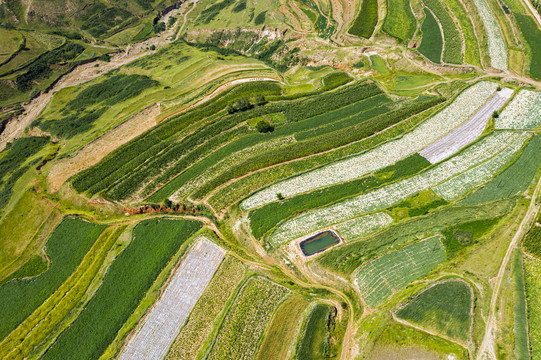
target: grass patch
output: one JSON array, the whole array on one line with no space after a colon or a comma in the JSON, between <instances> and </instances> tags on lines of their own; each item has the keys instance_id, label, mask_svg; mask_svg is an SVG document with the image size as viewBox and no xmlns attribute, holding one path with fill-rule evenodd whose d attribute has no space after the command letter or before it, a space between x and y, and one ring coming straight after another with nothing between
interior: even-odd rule
<instances>
[{"instance_id":1,"label":"grass patch","mask_svg":"<svg viewBox=\"0 0 541 360\"><path fill-rule=\"evenodd\" d=\"M383 26L383 31L392 36L406 43L412 38L416 29L416 20L411 10L409 0L387 0L387 14Z\"/></svg>"},{"instance_id":2,"label":"grass patch","mask_svg":"<svg viewBox=\"0 0 541 360\"><path fill-rule=\"evenodd\" d=\"M429 288L419 294L405 306L395 313L398 317L423 328L444 335L449 338L460 341L465 344L469 341L471 322L470 312L472 307L471 290L470 286L466 283L462 281L445 281Z\"/></svg>"},{"instance_id":3,"label":"grass patch","mask_svg":"<svg viewBox=\"0 0 541 360\"><path fill-rule=\"evenodd\" d=\"M424 55L430 60L435 63L441 63L441 59L443 46L443 41L441 31L439 26L431 11L424 9L425 14L425 18L422 25L421 30L423 34L422 42L418 49L419 52Z\"/></svg>"},{"instance_id":4,"label":"grass patch","mask_svg":"<svg viewBox=\"0 0 541 360\"><path fill-rule=\"evenodd\" d=\"M283 302L277 310L267 331L260 349L255 360L264 360L273 358L280 359L286 358L293 339L295 339L297 330L297 326L304 311L308 304L307 300L297 295L292 295Z\"/></svg>"},{"instance_id":5,"label":"grass patch","mask_svg":"<svg viewBox=\"0 0 541 360\"><path fill-rule=\"evenodd\" d=\"M297 358L305 360L320 359L327 357L330 349L330 327L332 320L332 307L326 304L317 304L310 313L308 317L303 335L298 345L297 352Z\"/></svg>"},{"instance_id":6,"label":"grass patch","mask_svg":"<svg viewBox=\"0 0 541 360\"><path fill-rule=\"evenodd\" d=\"M454 258L459 251L471 245L478 243L484 235L486 235L501 219L501 217L495 217L497 218L479 220L468 222L447 228L443 232L444 238L443 242L446 248L447 256L449 258Z\"/></svg>"},{"instance_id":7,"label":"grass patch","mask_svg":"<svg viewBox=\"0 0 541 360\"><path fill-rule=\"evenodd\" d=\"M371 66L372 68L377 71L381 74L387 74L389 73L389 69L387 67L385 60L378 55L372 55L370 56Z\"/></svg>"},{"instance_id":8,"label":"grass patch","mask_svg":"<svg viewBox=\"0 0 541 360\"><path fill-rule=\"evenodd\" d=\"M48 262L44 260L41 256L37 255L33 255L25 264L16 271L1 281L0 282L0 286L12 280L16 279L31 278L39 275L48 269Z\"/></svg>"},{"instance_id":9,"label":"grass patch","mask_svg":"<svg viewBox=\"0 0 541 360\"><path fill-rule=\"evenodd\" d=\"M460 202L460 204L478 204L496 200L511 196L524 191L530 186L535 174L541 163L541 158L539 155L541 152L541 135L534 135L533 137L523 150L518 159L505 170L494 178L484 186L470 195Z\"/></svg>"},{"instance_id":10,"label":"grass patch","mask_svg":"<svg viewBox=\"0 0 541 360\"><path fill-rule=\"evenodd\" d=\"M79 358L98 358L106 349L124 323L128 319L158 275L172 257L189 237L201 227L200 222L184 220L153 219L140 222L133 231L133 240L117 257L110 267L103 280L102 284L85 308L67 330L63 332L49 350L44 354L43 359L67 359L76 351Z\"/></svg>"},{"instance_id":11,"label":"grass patch","mask_svg":"<svg viewBox=\"0 0 541 360\"><path fill-rule=\"evenodd\" d=\"M19 280L10 282L0 286L0 294L3 304L0 310L0 339L4 338L13 330L40 305L70 276L106 226L92 224L78 219L66 218L56 228L46 244L46 250L51 262L49 269L37 277L30 280Z\"/></svg>"},{"instance_id":12,"label":"grass patch","mask_svg":"<svg viewBox=\"0 0 541 360\"><path fill-rule=\"evenodd\" d=\"M427 274L431 271L439 264L446 260L445 249L438 235L428 239L389 253L368 263L360 269L356 276L358 287L364 299L369 306L373 308L379 305L394 293L402 289L412 281Z\"/></svg>"},{"instance_id":13,"label":"grass patch","mask_svg":"<svg viewBox=\"0 0 541 360\"><path fill-rule=\"evenodd\" d=\"M349 30L349 33L360 37L367 38L367 39L371 37L374 31L378 21L378 0L363 0L361 7L360 12L357 17L352 26Z\"/></svg>"}]
</instances>

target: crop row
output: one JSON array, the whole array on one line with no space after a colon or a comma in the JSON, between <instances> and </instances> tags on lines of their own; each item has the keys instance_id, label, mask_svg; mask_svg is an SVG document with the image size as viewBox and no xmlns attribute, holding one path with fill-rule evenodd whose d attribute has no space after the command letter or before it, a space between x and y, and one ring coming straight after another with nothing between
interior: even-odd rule
<instances>
[{"instance_id":1,"label":"crop row","mask_svg":"<svg viewBox=\"0 0 541 360\"><path fill-rule=\"evenodd\" d=\"M471 287L465 282L460 280L450 280L435 285L423 291L419 294L404 307L395 313L397 316L421 327L460 341L464 344L468 344L471 327L471 316L470 316L472 305Z\"/></svg>"},{"instance_id":2,"label":"crop row","mask_svg":"<svg viewBox=\"0 0 541 360\"><path fill-rule=\"evenodd\" d=\"M442 244L439 236L433 237L394 251L372 261L361 268L356 275L357 284L365 302L371 307L374 308L394 293L400 290L412 281L427 274L439 264L446 260L445 248Z\"/></svg>"},{"instance_id":3,"label":"crop row","mask_svg":"<svg viewBox=\"0 0 541 360\"><path fill-rule=\"evenodd\" d=\"M525 280L528 318L528 325L530 345L530 359L538 359L541 355L541 279L541 262L538 260L531 259L524 257Z\"/></svg>"},{"instance_id":4,"label":"crop row","mask_svg":"<svg viewBox=\"0 0 541 360\"><path fill-rule=\"evenodd\" d=\"M402 137L406 133L417 126L425 120L432 114L441 109L442 104L405 120L372 136L350 144L321 153L299 159L294 161L263 169L236 180L219 189L208 199L209 202L216 211L221 210L232 204L237 202L248 194L271 184L279 180L314 168L318 166L366 151L394 138Z\"/></svg>"},{"instance_id":5,"label":"crop row","mask_svg":"<svg viewBox=\"0 0 541 360\"><path fill-rule=\"evenodd\" d=\"M435 63L441 63L442 54L443 46L443 39L441 31L438 23L432 12L425 8L424 10L425 16L422 25L421 30L423 35L421 43L419 47L418 46L418 51L425 56L430 60Z\"/></svg>"},{"instance_id":6,"label":"crop row","mask_svg":"<svg viewBox=\"0 0 541 360\"><path fill-rule=\"evenodd\" d=\"M441 98L432 97L420 102L414 102L385 114L380 115L350 127L327 133L316 138L312 138L302 141L280 148L280 151L269 152L256 157L248 163L241 164L225 172L220 176L213 179L200 188L193 195L194 198L201 198L220 185L229 180L235 178L242 176L249 172L265 167L304 156L325 151L357 141L370 136L407 118L432 107L441 102Z\"/></svg>"},{"instance_id":7,"label":"crop row","mask_svg":"<svg viewBox=\"0 0 541 360\"><path fill-rule=\"evenodd\" d=\"M345 221L352 218L371 212L381 210L398 203L402 200L421 191L429 189L467 170L474 165L485 161L491 158L515 141L519 135L511 132L502 132L489 135L466 149L456 156L419 174L406 179L386 186L374 191L348 199L327 207L305 214L282 223L272 234L269 240L273 246L279 246L293 239L321 228Z\"/></svg>"},{"instance_id":8,"label":"crop row","mask_svg":"<svg viewBox=\"0 0 541 360\"><path fill-rule=\"evenodd\" d=\"M503 71L507 69L507 51L502 32L496 19L490 8L485 0L473 0L484 26L488 40L488 51L491 61L491 66L495 69Z\"/></svg>"},{"instance_id":9,"label":"crop row","mask_svg":"<svg viewBox=\"0 0 541 360\"><path fill-rule=\"evenodd\" d=\"M311 192L294 196L278 202L274 202L253 210L250 214L250 224L253 235L258 238L262 237L265 233L275 227L281 221L306 211L331 204L345 198L362 194L381 186L415 174L428 167L431 164L417 153L411 156L377 172L373 175L369 175L356 180L338 184Z\"/></svg>"},{"instance_id":10,"label":"crop row","mask_svg":"<svg viewBox=\"0 0 541 360\"><path fill-rule=\"evenodd\" d=\"M476 188L492 179L497 174L504 170L512 160L514 160L524 144L528 139L529 135L523 134L507 148L493 158L435 187L434 190L439 196L449 201L455 201L461 198Z\"/></svg>"},{"instance_id":11,"label":"crop row","mask_svg":"<svg viewBox=\"0 0 541 360\"><path fill-rule=\"evenodd\" d=\"M81 173L73 179L73 187L80 192L87 191L91 187L129 163L130 167L125 174L140 164L134 160L144 154L150 156L137 159L141 162L154 156L175 141L177 133L191 124L201 119L212 115L225 108L226 105L238 98L250 93L281 94L281 88L275 84L249 82L238 86L226 92L221 96L202 105L189 112L168 119L142 135L116 150L95 166ZM105 183L101 188L106 188Z\"/></svg>"},{"instance_id":12,"label":"crop row","mask_svg":"<svg viewBox=\"0 0 541 360\"><path fill-rule=\"evenodd\" d=\"M518 93L502 112L500 116L495 121L495 127L501 129L532 129L540 125L541 125L541 92L537 91L526 90L522 89Z\"/></svg>"},{"instance_id":13,"label":"crop row","mask_svg":"<svg viewBox=\"0 0 541 360\"><path fill-rule=\"evenodd\" d=\"M480 58L479 46L474 28L471 20L462 3L458 0L447 0L445 3L453 13L458 20L462 31L465 44L464 62L481 67Z\"/></svg>"},{"instance_id":14,"label":"crop row","mask_svg":"<svg viewBox=\"0 0 541 360\"><path fill-rule=\"evenodd\" d=\"M66 218L56 227L46 244L46 251L51 263L49 269L31 281L17 280L7 283L0 287L0 295L2 299L2 306L0 310L0 339L3 339L31 314L65 282L68 277L72 274L88 252L96 240L105 228L105 226L92 224L78 219Z\"/></svg>"},{"instance_id":15,"label":"crop row","mask_svg":"<svg viewBox=\"0 0 541 360\"><path fill-rule=\"evenodd\" d=\"M387 213L381 212L363 216L337 225L336 229L343 238L348 241L352 241L357 240L369 234L380 230L392 224L393 220Z\"/></svg>"},{"instance_id":16,"label":"crop row","mask_svg":"<svg viewBox=\"0 0 541 360\"><path fill-rule=\"evenodd\" d=\"M121 226L111 231L105 230L95 243L74 272L47 300L0 343L0 357L5 358L26 358L49 334L73 309L83 297L104 261L110 249L124 230L126 226Z\"/></svg>"},{"instance_id":17,"label":"crop row","mask_svg":"<svg viewBox=\"0 0 541 360\"><path fill-rule=\"evenodd\" d=\"M211 331L213 325L217 317L223 309L234 290L243 278L245 271L243 264L232 257L226 257L218 269L215 275L205 290L192 311L185 325L181 330L165 359L169 360L176 359L188 360L195 359L204 341Z\"/></svg>"},{"instance_id":18,"label":"crop row","mask_svg":"<svg viewBox=\"0 0 541 360\"><path fill-rule=\"evenodd\" d=\"M387 12L383 26L383 31L392 36L406 43L413 37L416 29L416 20L413 14L408 0L387 0Z\"/></svg>"},{"instance_id":19,"label":"crop row","mask_svg":"<svg viewBox=\"0 0 541 360\"><path fill-rule=\"evenodd\" d=\"M308 360L325 358L329 355L330 345L330 338L331 336L329 327L332 321L332 307L326 304L316 304L310 313L306 322L303 335L298 344L297 348L296 359Z\"/></svg>"},{"instance_id":20,"label":"crop row","mask_svg":"<svg viewBox=\"0 0 541 360\"><path fill-rule=\"evenodd\" d=\"M51 347L44 355L43 359L63 359L70 358L74 352L80 359L99 358L122 326L131 315L158 275L180 247L201 225L197 221L179 220L154 219L140 222L135 228L132 241L117 257L108 270L101 285L85 308L68 328L62 333Z\"/></svg>"},{"instance_id":21,"label":"crop row","mask_svg":"<svg viewBox=\"0 0 541 360\"><path fill-rule=\"evenodd\" d=\"M217 336L213 347L207 359L223 359L228 358L241 360L254 358L260 345L263 334L274 312L282 300L289 292L289 290L263 277L253 277L246 282L236 299L225 319Z\"/></svg>"},{"instance_id":22,"label":"crop row","mask_svg":"<svg viewBox=\"0 0 541 360\"><path fill-rule=\"evenodd\" d=\"M225 250L203 237L198 239L170 280L162 295L145 319L142 326L131 340L119 359L135 359L140 358L162 360L189 316L222 261L225 254Z\"/></svg>"},{"instance_id":23,"label":"crop row","mask_svg":"<svg viewBox=\"0 0 541 360\"><path fill-rule=\"evenodd\" d=\"M496 176L483 187L473 193L460 202L464 204L474 204L492 201L503 198L512 196L527 189L531 184L535 174L541 164L541 158L539 154L541 151L541 135L535 135L523 150L518 159L501 173Z\"/></svg>"},{"instance_id":24,"label":"crop row","mask_svg":"<svg viewBox=\"0 0 541 360\"><path fill-rule=\"evenodd\" d=\"M402 137L384 144L370 151L317 169L272 185L256 193L242 202L241 207L245 210L250 210L260 206L277 200L277 193L287 197L318 188L354 179L394 163L417 152L451 131L472 116L494 92L497 86L494 82L480 82L469 88L457 97L450 105L416 128Z\"/></svg>"},{"instance_id":25,"label":"crop row","mask_svg":"<svg viewBox=\"0 0 541 360\"><path fill-rule=\"evenodd\" d=\"M378 256L418 239L431 236L448 228L474 220L491 219L507 215L516 204L516 199L506 199L487 204L471 206L461 206L445 207L436 210L423 217L414 218L385 230L365 240L345 244L321 255L315 261L332 271L346 275L351 274L354 270Z\"/></svg>"},{"instance_id":26,"label":"crop row","mask_svg":"<svg viewBox=\"0 0 541 360\"><path fill-rule=\"evenodd\" d=\"M374 31L378 21L378 4L377 0L363 0L361 6L360 11L352 26L349 30L349 33L362 37L367 39L371 37Z\"/></svg>"},{"instance_id":27,"label":"crop row","mask_svg":"<svg viewBox=\"0 0 541 360\"><path fill-rule=\"evenodd\" d=\"M443 29L444 43L443 55L442 58L444 62L454 64L462 64L463 60L462 41L461 34L450 14L447 11L439 0L422 0L425 4L435 15L439 21Z\"/></svg>"},{"instance_id":28,"label":"crop row","mask_svg":"<svg viewBox=\"0 0 541 360\"><path fill-rule=\"evenodd\" d=\"M513 255L513 264L512 271L514 292L513 301L513 314L514 350L513 348L514 357L518 359L525 359L530 358L528 328L528 320L525 288L525 284L522 254L519 249L516 249Z\"/></svg>"}]
</instances>

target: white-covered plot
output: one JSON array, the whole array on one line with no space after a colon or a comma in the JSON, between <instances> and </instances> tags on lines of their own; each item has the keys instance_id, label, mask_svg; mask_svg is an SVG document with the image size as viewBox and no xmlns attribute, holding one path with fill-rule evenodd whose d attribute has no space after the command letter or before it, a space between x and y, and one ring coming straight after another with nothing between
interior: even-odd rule
<instances>
[{"instance_id":1,"label":"white-covered plot","mask_svg":"<svg viewBox=\"0 0 541 360\"><path fill-rule=\"evenodd\" d=\"M190 313L215 273L225 255L224 250L208 240L202 239L196 243L174 275L160 300L145 321L142 327L128 345L120 360L158 360L164 358Z\"/></svg>"},{"instance_id":2,"label":"white-covered plot","mask_svg":"<svg viewBox=\"0 0 541 360\"><path fill-rule=\"evenodd\" d=\"M343 238L348 241L353 241L380 230L392 224L393 220L391 216L384 212L380 212L359 217L340 224L336 225L336 229Z\"/></svg>"},{"instance_id":3,"label":"white-covered plot","mask_svg":"<svg viewBox=\"0 0 541 360\"><path fill-rule=\"evenodd\" d=\"M503 71L507 69L507 51L502 32L496 19L492 11L485 0L473 0L483 24L487 35L488 47L489 54L491 61L491 66L496 69Z\"/></svg>"},{"instance_id":4,"label":"white-covered plot","mask_svg":"<svg viewBox=\"0 0 541 360\"><path fill-rule=\"evenodd\" d=\"M523 133L519 138L503 151L491 159L433 188L437 195L449 201L455 201L461 198L471 191L489 181L500 172L504 170L509 163L515 158L526 141L529 137L528 133Z\"/></svg>"},{"instance_id":5,"label":"white-covered plot","mask_svg":"<svg viewBox=\"0 0 541 360\"><path fill-rule=\"evenodd\" d=\"M316 230L343 222L361 215L384 209L397 203L421 191L427 190L471 168L492 158L515 141L522 134L510 131L501 131L487 136L455 156L430 169L419 174L368 193L345 200L333 205L310 212L284 222L273 232L269 240L273 246L279 246L291 240Z\"/></svg>"},{"instance_id":6,"label":"white-covered plot","mask_svg":"<svg viewBox=\"0 0 541 360\"><path fill-rule=\"evenodd\" d=\"M383 144L369 151L322 167L317 169L283 181L270 186L252 195L241 203L241 207L246 211L276 201L278 193L288 197L319 188L354 179L393 164L402 159L414 154L453 130L468 119L494 94L498 85L492 82L483 81L473 85L460 94L451 104L411 131L399 138Z\"/></svg>"},{"instance_id":7,"label":"white-covered plot","mask_svg":"<svg viewBox=\"0 0 541 360\"><path fill-rule=\"evenodd\" d=\"M529 90L520 90L516 96L502 112L495 122L495 127L498 129L511 129L526 130L535 128L541 124L541 92Z\"/></svg>"},{"instance_id":8,"label":"white-covered plot","mask_svg":"<svg viewBox=\"0 0 541 360\"><path fill-rule=\"evenodd\" d=\"M433 164L437 163L453 155L463 148L476 140L483 132L493 113L501 108L509 99L513 93L513 89L505 88L500 91L467 121L456 129L451 133L445 136L419 152L420 155L424 157Z\"/></svg>"}]
</instances>

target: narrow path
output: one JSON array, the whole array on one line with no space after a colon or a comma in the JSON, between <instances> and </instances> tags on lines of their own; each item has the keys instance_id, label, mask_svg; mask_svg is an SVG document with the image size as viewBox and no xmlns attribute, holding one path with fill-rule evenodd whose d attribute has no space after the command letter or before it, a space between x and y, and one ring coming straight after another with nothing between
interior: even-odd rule
<instances>
[{"instance_id":1,"label":"narrow path","mask_svg":"<svg viewBox=\"0 0 541 360\"><path fill-rule=\"evenodd\" d=\"M494 282L495 283L490 303L489 314L487 319L484 338L476 358L478 360L496 360L495 347L495 331L497 330L496 311L498 298L501 285L508 263L515 248L519 246L522 239L529 230L536 217L540 207L537 203L537 199L541 190L541 181L539 181L532 196L529 207L520 224L518 229L513 238L502 261L500 268Z\"/></svg>"}]
</instances>

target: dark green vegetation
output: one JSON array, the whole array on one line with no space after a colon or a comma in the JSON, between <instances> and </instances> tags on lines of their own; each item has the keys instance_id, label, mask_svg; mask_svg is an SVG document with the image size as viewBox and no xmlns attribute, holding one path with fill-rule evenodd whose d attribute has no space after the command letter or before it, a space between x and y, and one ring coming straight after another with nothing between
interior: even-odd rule
<instances>
[{"instance_id":1,"label":"dark green vegetation","mask_svg":"<svg viewBox=\"0 0 541 360\"><path fill-rule=\"evenodd\" d=\"M163 218L143 221L135 227L132 241L123 252L118 255L105 276L101 286L86 307L68 329L62 333L55 343L44 355L43 359L69 359L76 352L79 359L94 359L99 357L114 338L119 330L135 309L156 278L172 257L192 234L201 227L199 222L184 220L171 220Z\"/></svg>"},{"instance_id":2,"label":"dark green vegetation","mask_svg":"<svg viewBox=\"0 0 541 360\"><path fill-rule=\"evenodd\" d=\"M44 272L48 267L48 262L44 260L41 256L37 255L33 255L25 264L16 271L1 281L0 282L0 286L14 279L18 279L29 278L34 277Z\"/></svg>"},{"instance_id":3,"label":"dark green vegetation","mask_svg":"<svg viewBox=\"0 0 541 360\"><path fill-rule=\"evenodd\" d=\"M271 203L251 212L250 217L250 223L253 235L259 238L272 229L282 221L306 211L320 207L326 206L342 200L348 197L356 196L384 185L415 174L431 165L428 160L417 154L415 154L407 158L380 170L373 175L366 176L359 179L335 185L306 194L301 194L291 198L285 199L283 201Z\"/></svg>"},{"instance_id":4,"label":"dark green vegetation","mask_svg":"<svg viewBox=\"0 0 541 360\"><path fill-rule=\"evenodd\" d=\"M460 202L462 204L477 204L487 202L512 196L527 189L530 185L538 168L541 164L541 158L539 155L541 152L541 135L535 135L523 150L518 159L505 170L494 178L484 186L470 195Z\"/></svg>"},{"instance_id":5,"label":"dark green vegetation","mask_svg":"<svg viewBox=\"0 0 541 360\"><path fill-rule=\"evenodd\" d=\"M66 218L57 226L46 245L47 254L51 262L49 269L37 277L29 280L18 280L7 283L0 287L0 296L2 300L2 307L0 307L0 339L4 338L40 305L70 276L106 226L92 224L82 220L70 218Z\"/></svg>"},{"instance_id":6,"label":"dark green vegetation","mask_svg":"<svg viewBox=\"0 0 541 360\"><path fill-rule=\"evenodd\" d=\"M426 6L434 13L442 27L443 31L443 36L445 40L445 47L443 53L443 62L454 64L460 64L463 62L462 49L462 38L456 24L451 16L443 6L439 0L423 0Z\"/></svg>"},{"instance_id":7,"label":"dark green vegetation","mask_svg":"<svg viewBox=\"0 0 541 360\"><path fill-rule=\"evenodd\" d=\"M452 339L467 343L469 340L471 321L470 313L472 308L471 289L469 285L462 281L445 281L429 288L418 295L405 306L395 313L398 317L421 327L441 334Z\"/></svg>"},{"instance_id":8,"label":"dark green vegetation","mask_svg":"<svg viewBox=\"0 0 541 360\"><path fill-rule=\"evenodd\" d=\"M351 34L366 38L370 38L374 31L378 21L378 0L363 0L360 12L357 17L355 21L349 31Z\"/></svg>"},{"instance_id":9,"label":"dark green vegetation","mask_svg":"<svg viewBox=\"0 0 541 360\"><path fill-rule=\"evenodd\" d=\"M327 231L322 233L308 239L300 243L301 251L307 256L313 255L326 249L340 242L339 238L331 231Z\"/></svg>"},{"instance_id":10,"label":"dark green vegetation","mask_svg":"<svg viewBox=\"0 0 541 360\"><path fill-rule=\"evenodd\" d=\"M323 359L329 354L330 346L330 328L332 325L333 320L332 307L326 304L317 304L310 313L305 327L305 331L297 347L297 359L309 360L314 359Z\"/></svg>"},{"instance_id":11,"label":"dark green vegetation","mask_svg":"<svg viewBox=\"0 0 541 360\"><path fill-rule=\"evenodd\" d=\"M478 243L480 239L490 231L501 219L501 217L494 217L496 218L479 220L468 222L447 228L443 232L444 238L443 242L446 248L448 258L452 258L456 256L457 252L473 244Z\"/></svg>"},{"instance_id":12,"label":"dark green vegetation","mask_svg":"<svg viewBox=\"0 0 541 360\"><path fill-rule=\"evenodd\" d=\"M421 44L418 49L419 52L424 55L430 60L435 63L441 63L441 58L443 46L443 41L441 31L439 26L436 20L430 11L424 8L424 10L426 16L423 22L421 29L423 36Z\"/></svg>"},{"instance_id":13,"label":"dark green vegetation","mask_svg":"<svg viewBox=\"0 0 541 360\"><path fill-rule=\"evenodd\" d=\"M391 249L400 247L409 242L432 235L446 228L462 223L470 222L475 219L479 220L497 217L508 214L515 204L515 199L507 199L485 205L469 206L446 207L419 218L415 218L386 230L368 239L338 247L332 251L322 255L316 261L328 268L339 273L347 275L352 273L355 269Z\"/></svg>"},{"instance_id":14,"label":"dark green vegetation","mask_svg":"<svg viewBox=\"0 0 541 360\"><path fill-rule=\"evenodd\" d=\"M408 0L387 0L387 14L383 26L383 31L392 36L404 42L408 42L414 34L416 27L416 20L411 10L410 5Z\"/></svg>"},{"instance_id":15,"label":"dark green vegetation","mask_svg":"<svg viewBox=\"0 0 541 360\"><path fill-rule=\"evenodd\" d=\"M39 152L49 141L49 137L29 137L18 139L8 145L0 154L4 154L0 159L0 210L6 206L11 198L15 184L19 179L30 167L35 165L38 160L35 160L29 164L27 160L31 157Z\"/></svg>"},{"instance_id":16,"label":"dark green vegetation","mask_svg":"<svg viewBox=\"0 0 541 360\"><path fill-rule=\"evenodd\" d=\"M512 272L514 289L513 304L513 312L514 324L513 328L514 334L514 347L513 351L515 359L530 359L529 347L528 326L528 316L527 312L525 287L522 254L518 248L513 255L513 261Z\"/></svg>"},{"instance_id":17,"label":"dark green vegetation","mask_svg":"<svg viewBox=\"0 0 541 360\"><path fill-rule=\"evenodd\" d=\"M541 80L541 33L535 21L529 16L521 14L514 14L522 35L527 44L527 50L529 54L530 63L528 72L531 77L537 80Z\"/></svg>"},{"instance_id":18,"label":"dark green vegetation","mask_svg":"<svg viewBox=\"0 0 541 360\"><path fill-rule=\"evenodd\" d=\"M523 246L526 251L530 254L540 259L541 259L541 227L534 224L528 233L523 242Z\"/></svg>"},{"instance_id":19,"label":"dark green vegetation","mask_svg":"<svg viewBox=\"0 0 541 360\"><path fill-rule=\"evenodd\" d=\"M108 78L103 81L90 86L81 91L62 111L63 118L59 119L49 120L42 122L38 121L34 122L34 126L38 125L41 129L59 137L68 138L87 131L92 128L94 122L110 107L139 95L148 88L158 85L158 82L153 80L146 76L142 75L115 75Z\"/></svg>"}]
</instances>

